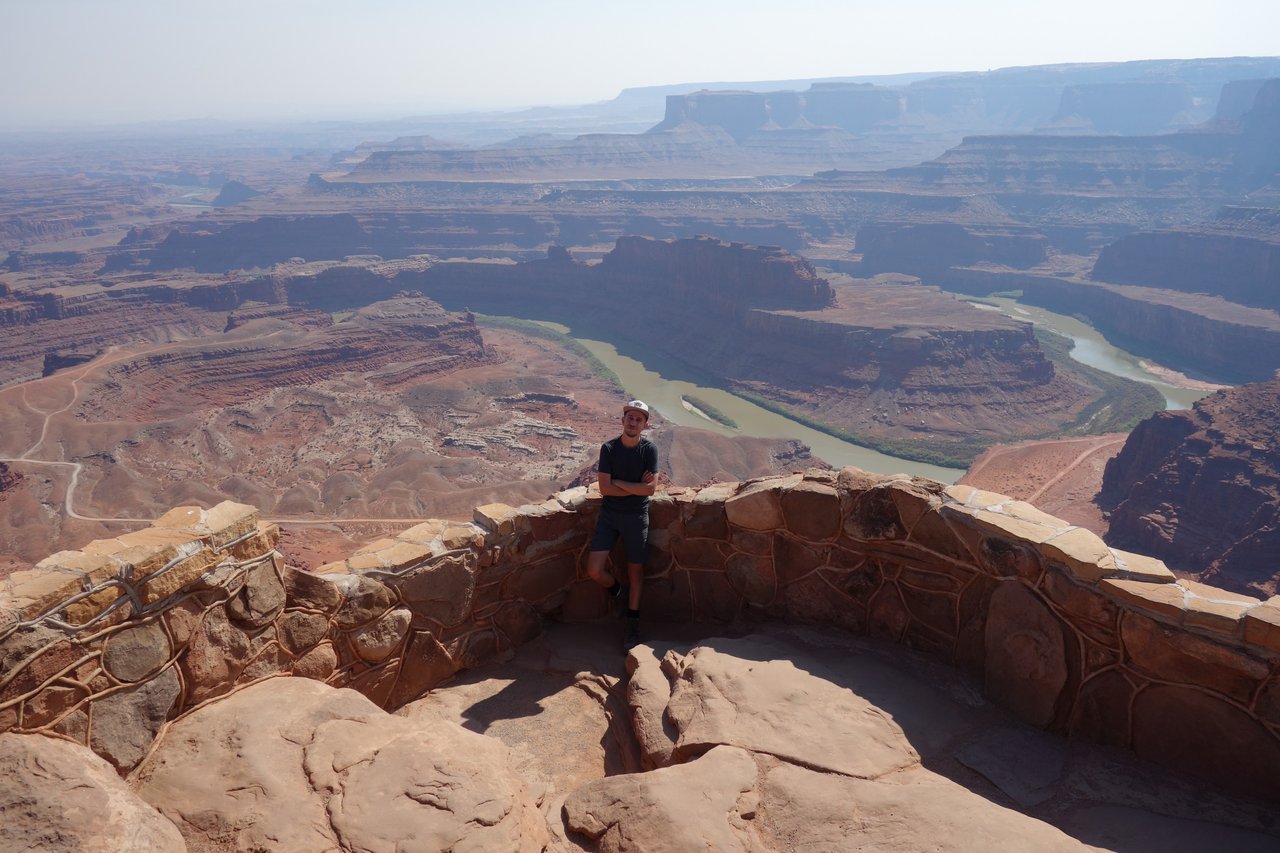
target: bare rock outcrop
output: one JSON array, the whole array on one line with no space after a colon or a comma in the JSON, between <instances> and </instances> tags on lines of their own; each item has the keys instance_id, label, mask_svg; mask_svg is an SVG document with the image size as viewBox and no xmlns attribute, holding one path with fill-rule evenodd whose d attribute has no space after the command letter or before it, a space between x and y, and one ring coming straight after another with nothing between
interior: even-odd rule
<instances>
[{"instance_id":1,"label":"bare rock outcrop","mask_svg":"<svg viewBox=\"0 0 1280 853\"><path fill-rule=\"evenodd\" d=\"M547 840L544 823L522 780L512 771L505 745L448 723L406 719L387 714L362 695L301 678L271 679L240 691L175 722L128 780L137 793L177 824L193 853L228 849L459 850L543 850Z\"/></svg>"},{"instance_id":2,"label":"bare rock outcrop","mask_svg":"<svg viewBox=\"0 0 1280 853\"><path fill-rule=\"evenodd\" d=\"M1135 427L1120 454L1107 464L1099 500L1111 512L1107 541L1117 546L1140 550L1223 588L1254 594L1274 595L1280 582L1276 566L1280 549L1280 429L1273 414L1280 408L1280 378L1220 391L1196 403L1191 410L1159 413Z\"/></svg>"},{"instance_id":3,"label":"bare rock outcrop","mask_svg":"<svg viewBox=\"0 0 1280 853\"><path fill-rule=\"evenodd\" d=\"M0 850L39 850L48 853L112 853L126 849L177 853L188 849L175 825L135 794L110 764L86 748L64 740L41 736L0 733Z\"/></svg>"}]
</instances>

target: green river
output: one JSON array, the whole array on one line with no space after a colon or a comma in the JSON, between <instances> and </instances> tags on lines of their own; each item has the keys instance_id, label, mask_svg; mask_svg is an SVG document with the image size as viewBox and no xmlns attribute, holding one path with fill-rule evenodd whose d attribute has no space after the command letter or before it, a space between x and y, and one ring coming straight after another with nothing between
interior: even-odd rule
<instances>
[{"instance_id":1,"label":"green river","mask_svg":"<svg viewBox=\"0 0 1280 853\"><path fill-rule=\"evenodd\" d=\"M687 367L660 355L646 356L644 362L623 354L610 342L575 336L570 328L554 323L543 324L573 337L618 376L628 396L644 399L666 419L678 425L712 430L728 435L797 439L810 446L814 455L836 467L852 465L878 473L909 473L952 484L965 470L945 467L893 457L831 436L766 409L722 389L698 384ZM1047 327L1075 343L1070 356L1081 362L1113 374L1152 385L1165 397L1168 409L1186 408L1209 391L1175 385L1147 367L1142 360L1108 343L1099 332L1079 320L1007 299L988 299L991 305L973 304ZM689 398L707 402L737 423L737 429L724 426L698 411L689 402Z\"/></svg>"}]
</instances>

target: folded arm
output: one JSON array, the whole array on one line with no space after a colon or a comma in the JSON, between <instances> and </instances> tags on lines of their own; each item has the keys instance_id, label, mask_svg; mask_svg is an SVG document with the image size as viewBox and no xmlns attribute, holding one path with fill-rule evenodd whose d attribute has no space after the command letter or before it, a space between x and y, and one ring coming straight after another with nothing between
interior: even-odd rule
<instances>
[{"instance_id":1,"label":"folded arm","mask_svg":"<svg viewBox=\"0 0 1280 853\"><path fill-rule=\"evenodd\" d=\"M599 490L602 495L619 497L630 495L650 496L654 494L656 483L656 475L652 472L645 472L640 483L618 480L614 480L610 474L604 473L598 473L598 480Z\"/></svg>"}]
</instances>

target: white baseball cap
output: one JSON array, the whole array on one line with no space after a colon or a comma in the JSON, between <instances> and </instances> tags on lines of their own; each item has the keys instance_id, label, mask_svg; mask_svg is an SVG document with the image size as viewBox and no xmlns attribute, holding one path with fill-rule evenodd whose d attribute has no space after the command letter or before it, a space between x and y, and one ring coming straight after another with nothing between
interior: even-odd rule
<instances>
[{"instance_id":1,"label":"white baseball cap","mask_svg":"<svg viewBox=\"0 0 1280 853\"><path fill-rule=\"evenodd\" d=\"M624 414L629 411L634 410L644 414L647 421L649 415L649 408L647 404L640 400L632 400L624 405L623 410Z\"/></svg>"}]
</instances>

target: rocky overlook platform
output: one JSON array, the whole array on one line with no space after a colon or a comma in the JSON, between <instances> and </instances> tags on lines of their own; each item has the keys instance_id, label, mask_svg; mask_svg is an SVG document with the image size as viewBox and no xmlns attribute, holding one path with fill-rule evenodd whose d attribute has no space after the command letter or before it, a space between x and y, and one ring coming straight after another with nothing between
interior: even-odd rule
<instances>
[{"instance_id":1,"label":"rocky overlook platform","mask_svg":"<svg viewBox=\"0 0 1280 853\"><path fill-rule=\"evenodd\" d=\"M1005 496L908 477L872 475L852 468L661 492L654 499L645 614L654 624L707 625L762 637L701 647L643 646L630 653L625 682L585 681L580 688L614 708L626 772L568 790L522 776L503 751L435 719L449 714L414 704L465 671L508 658L552 624L598 623L609 606L582 568L599 495L581 487L529 506L479 506L471 524L429 520L309 573L289 566L275 549L278 530L243 504L175 508L149 528L53 555L0 585L0 718L6 779L35 762L104 792L93 831L176 850L269 844L387 850L406 832L441 850L465 842L494 849L645 849L643 830L679 825L720 849L780 849L803 840L877 838L909 787L947 805L932 843L977 830L994 846L1024 838L1029 825L1002 806L999 819L922 769L942 766L935 741L901 741L911 706L889 714L869 708L824 664L805 663L828 687L795 674L766 625L801 624L903 646L976 677L986 697L1036 728L1112 746L1253 798L1253 843L1280 828L1261 801L1280 802L1280 597L1264 601L1177 579L1157 560L1108 547L1094 535ZM782 720L786 710L827 716L812 730L842 733L816 741ZM805 827L786 823L788 790L822 814ZM1041 801L1026 777L1002 781L1015 804ZM56 807L25 787L24 814L57 815ZM1080 849L1080 843L1051 831L1038 849ZM680 790L709 792L692 813Z\"/></svg>"}]
</instances>

